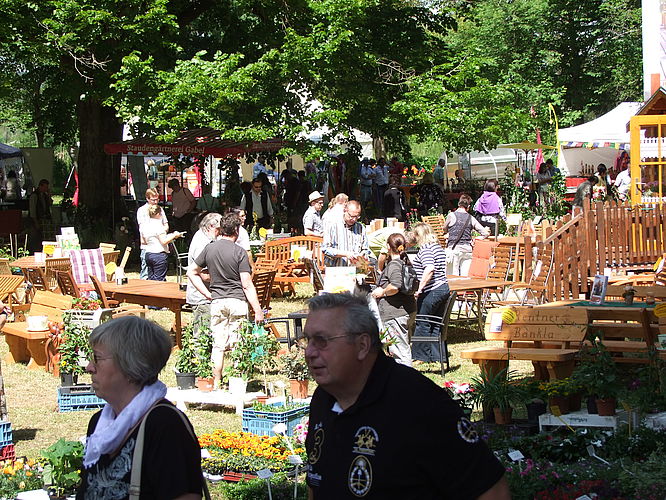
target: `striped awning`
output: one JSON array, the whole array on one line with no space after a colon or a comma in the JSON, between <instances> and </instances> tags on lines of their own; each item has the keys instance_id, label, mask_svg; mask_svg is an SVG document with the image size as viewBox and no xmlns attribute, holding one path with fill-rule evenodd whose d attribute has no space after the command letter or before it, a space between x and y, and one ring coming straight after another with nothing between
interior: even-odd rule
<instances>
[{"instance_id":1,"label":"striped awning","mask_svg":"<svg viewBox=\"0 0 666 500\"><path fill-rule=\"evenodd\" d=\"M202 128L182 131L175 140L169 143L160 142L150 138L137 138L122 142L108 143L103 146L106 154L122 154L152 156L172 156L176 155L195 156L213 156L218 158L241 155L250 153L275 152L288 145L287 141L280 139L272 139L261 141L254 141L238 142L220 139L222 131L210 128Z\"/></svg>"},{"instance_id":2,"label":"striped awning","mask_svg":"<svg viewBox=\"0 0 666 500\"><path fill-rule=\"evenodd\" d=\"M602 141L588 142L566 141L561 141L560 144L563 148L586 148L591 149L604 147L608 147L620 150L629 150L630 148L629 143L619 142L606 142Z\"/></svg>"}]
</instances>

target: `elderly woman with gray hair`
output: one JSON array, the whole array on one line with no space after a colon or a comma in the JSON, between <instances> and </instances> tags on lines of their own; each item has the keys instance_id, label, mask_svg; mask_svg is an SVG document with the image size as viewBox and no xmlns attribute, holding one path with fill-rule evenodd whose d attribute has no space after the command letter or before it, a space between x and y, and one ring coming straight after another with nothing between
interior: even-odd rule
<instances>
[{"instance_id":1,"label":"elderly woman with gray hair","mask_svg":"<svg viewBox=\"0 0 666 500\"><path fill-rule=\"evenodd\" d=\"M93 388L98 396L108 401L106 406L92 417L88 427L81 484L77 493L77 499L177 499L186 500L201 499L203 490L208 498L200 465L200 449L191 424L184 415L165 399L166 387L157 377L170 356L172 344L168 334L156 324L134 316L128 316L106 322L94 329L90 337L92 356L86 369L91 375Z\"/></svg>"}]
</instances>

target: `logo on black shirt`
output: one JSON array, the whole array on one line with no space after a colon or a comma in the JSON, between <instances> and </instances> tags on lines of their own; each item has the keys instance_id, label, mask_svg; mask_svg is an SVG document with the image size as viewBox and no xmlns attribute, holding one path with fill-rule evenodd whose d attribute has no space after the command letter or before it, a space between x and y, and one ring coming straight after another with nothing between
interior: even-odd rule
<instances>
[{"instance_id":1,"label":"logo on black shirt","mask_svg":"<svg viewBox=\"0 0 666 500\"><path fill-rule=\"evenodd\" d=\"M374 456L375 452L375 448L379 440L378 435L374 428L367 426L363 426L358 429L354 437L355 439L355 445L352 452L367 455Z\"/></svg>"}]
</instances>

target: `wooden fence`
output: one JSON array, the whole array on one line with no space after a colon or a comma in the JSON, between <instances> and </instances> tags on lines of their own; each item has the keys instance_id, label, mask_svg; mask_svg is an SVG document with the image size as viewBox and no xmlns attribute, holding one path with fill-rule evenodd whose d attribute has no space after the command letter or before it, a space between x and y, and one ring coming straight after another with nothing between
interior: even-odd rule
<instances>
[{"instance_id":1,"label":"wooden fence","mask_svg":"<svg viewBox=\"0 0 666 500\"><path fill-rule=\"evenodd\" d=\"M523 261L523 279L531 275L534 262L542 260L542 272L549 272L546 295L549 300L578 298L579 294L587 292L590 284L587 278L603 273L606 267L621 273L640 270L650 270L654 264L666 251L664 236L666 232L666 207L658 205L637 205L632 207L629 203L595 203L591 205L588 200L582 214L565 216L552 227L547 228L543 241L532 242L528 236L524 241L525 249L524 256L534 256ZM542 255L549 255L548 245L552 246L552 259L542 259Z\"/></svg>"}]
</instances>

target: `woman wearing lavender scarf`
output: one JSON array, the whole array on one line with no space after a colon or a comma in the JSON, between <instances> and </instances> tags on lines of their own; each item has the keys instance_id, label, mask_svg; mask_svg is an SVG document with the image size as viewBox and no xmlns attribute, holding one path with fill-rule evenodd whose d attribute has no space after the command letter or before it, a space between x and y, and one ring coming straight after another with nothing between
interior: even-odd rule
<instances>
[{"instance_id":1,"label":"woman wearing lavender scarf","mask_svg":"<svg viewBox=\"0 0 666 500\"><path fill-rule=\"evenodd\" d=\"M498 184L496 180L490 179L485 182L483 193L474 206L474 209L477 213L478 220L481 225L490 229L490 234L497 236L498 232L498 218L506 219L504 207L501 197L497 194Z\"/></svg>"},{"instance_id":2,"label":"woman wearing lavender scarf","mask_svg":"<svg viewBox=\"0 0 666 500\"><path fill-rule=\"evenodd\" d=\"M127 316L106 322L94 329L89 340L93 353L86 369L91 375L93 388L98 396L108 401L106 406L92 417L88 427L81 484L77 493L77 499L173 499L190 500L201 499L205 485L200 465L200 449L191 425L185 416L165 399L166 387L157 377L169 358L172 345L168 334L154 323L134 316ZM136 487L130 488L130 480L134 477ZM136 445L142 434L143 446ZM136 459L137 466L133 476L133 464Z\"/></svg>"}]
</instances>

